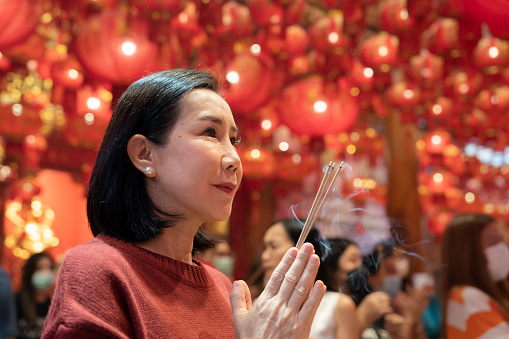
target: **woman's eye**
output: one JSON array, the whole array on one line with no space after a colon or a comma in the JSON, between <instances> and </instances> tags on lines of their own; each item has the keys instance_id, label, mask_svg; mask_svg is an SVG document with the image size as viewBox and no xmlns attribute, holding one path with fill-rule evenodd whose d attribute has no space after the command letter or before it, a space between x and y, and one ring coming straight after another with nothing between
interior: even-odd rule
<instances>
[{"instance_id":1,"label":"woman's eye","mask_svg":"<svg viewBox=\"0 0 509 339\"><path fill-rule=\"evenodd\" d=\"M240 144L241 138L242 137L235 138L237 137L231 137L230 140L233 146L238 146Z\"/></svg>"},{"instance_id":2,"label":"woman's eye","mask_svg":"<svg viewBox=\"0 0 509 339\"><path fill-rule=\"evenodd\" d=\"M216 137L216 131L214 129L210 128L204 131L204 135L212 137Z\"/></svg>"}]
</instances>

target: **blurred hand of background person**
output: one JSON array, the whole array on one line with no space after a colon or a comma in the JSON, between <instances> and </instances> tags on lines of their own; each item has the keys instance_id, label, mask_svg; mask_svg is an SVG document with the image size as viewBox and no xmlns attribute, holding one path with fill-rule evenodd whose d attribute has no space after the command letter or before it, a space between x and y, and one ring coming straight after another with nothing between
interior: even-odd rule
<instances>
[{"instance_id":1,"label":"blurred hand of background person","mask_svg":"<svg viewBox=\"0 0 509 339\"><path fill-rule=\"evenodd\" d=\"M357 308L357 312L360 316L360 318L364 320L369 324L373 323L378 320L385 315L393 312L391 305L391 300L388 294L384 292L379 291L368 294L364 299Z\"/></svg>"}]
</instances>

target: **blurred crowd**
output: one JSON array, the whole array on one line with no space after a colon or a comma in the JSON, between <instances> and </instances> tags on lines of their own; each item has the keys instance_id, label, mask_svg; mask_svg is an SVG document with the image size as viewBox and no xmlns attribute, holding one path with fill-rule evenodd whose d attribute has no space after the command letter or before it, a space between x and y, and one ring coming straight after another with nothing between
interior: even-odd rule
<instances>
[{"instance_id":1,"label":"blurred crowd","mask_svg":"<svg viewBox=\"0 0 509 339\"><path fill-rule=\"evenodd\" d=\"M412 338L451 338L509 338L509 287L507 279L509 272L509 246L504 242L498 221L486 215L467 214L456 216L446 227L441 240L441 263L427 264L425 272L412 272L412 260L422 260L408 249L406 245L391 239L377 244L370 253L364 255L353 239L324 239L314 226L305 241L312 243L321 262L317 278L325 283L327 290L315 316L310 335L313 339L354 338L370 339L389 338L401 339ZM7 272L0 268L0 338L40 338L45 319L51 302L57 271L55 262L49 254L43 252L32 255L23 266L20 286L15 293ZM299 220L276 220L267 228L263 240L263 251L253 266L252 275L248 280L253 298L260 294L268 280L288 249L295 246L301 233L302 224ZM214 266L233 281L234 253L227 239L221 239L216 247L196 254L201 261Z\"/></svg>"}]
</instances>

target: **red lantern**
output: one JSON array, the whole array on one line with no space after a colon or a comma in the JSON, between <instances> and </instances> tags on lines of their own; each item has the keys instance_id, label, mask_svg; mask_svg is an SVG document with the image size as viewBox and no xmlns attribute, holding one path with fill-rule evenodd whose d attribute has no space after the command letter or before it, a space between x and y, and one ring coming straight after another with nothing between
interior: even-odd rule
<instances>
[{"instance_id":1,"label":"red lantern","mask_svg":"<svg viewBox=\"0 0 509 339\"><path fill-rule=\"evenodd\" d=\"M413 107L417 105L421 102L421 92L420 87L416 85L407 81L402 81L393 85L388 89L387 94L388 102L397 107Z\"/></svg>"},{"instance_id":2,"label":"red lantern","mask_svg":"<svg viewBox=\"0 0 509 339\"><path fill-rule=\"evenodd\" d=\"M430 193L435 194L444 194L447 189L453 186L454 177L449 171L445 170L437 170L428 177L427 187Z\"/></svg>"},{"instance_id":3,"label":"red lantern","mask_svg":"<svg viewBox=\"0 0 509 339\"><path fill-rule=\"evenodd\" d=\"M408 30L415 24L413 18L409 14L406 0L386 0L381 2L379 6L379 13L381 26L382 30L386 31L390 33L400 33Z\"/></svg>"},{"instance_id":4,"label":"red lantern","mask_svg":"<svg viewBox=\"0 0 509 339\"><path fill-rule=\"evenodd\" d=\"M424 47L426 48L435 54L442 55L450 53L450 51L459 47L459 24L457 20L450 18L439 18L422 34Z\"/></svg>"},{"instance_id":5,"label":"red lantern","mask_svg":"<svg viewBox=\"0 0 509 339\"><path fill-rule=\"evenodd\" d=\"M425 148L428 153L435 154L441 154L446 146L450 144L451 140L450 134L444 130L439 129L435 131L428 133L424 139L425 143Z\"/></svg>"},{"instance_id":6,"label":"red lantern","mask_svg":"<svg viewBox=\"0 0 509 339\"><path fill-rule=\"evenodd\" d=\"M367 90L371 89L374 84L375 80L375 75L373 69L365 66L357 59L353 59L353 64L351 69L349 73L349 78L352 82L354 84L358 86L363 90Z\"/></svg>"},{"instance_id":7,"label":"red lantern","mask_svg":"<svg viewBox=\"0 0 509 339\"><path fill-rule=\"evenodd\" d=\"M145 68L156 53L156 46L148 40L148 22L139 18L128 18L128 13L123 10L112 10L91 17L83 26L77 37L77 54L83 66L92 76L116 83L129 83L144 75Z\"/></svg>"},{"instance_id":8,"label":"red lantern","mask_svg":"<svg viewBox=\"0 0 509 339\"><path fill-rule=\"evenodd\" d=\"M257 179L269 179L274 175L275 171L275 157L273 153L263 148L259 147L249 147L239 153L242 162L243 172L244 177L248 178Z\"/></svg>"},{"instance_id":9,"label":"red lantern","mask_svg":"<svg viewBox=\"0 0 509 339\"><path fill-rule=\"evenodd\" d=\"M312 154L294 154L282 153L276 157L277 166L278 170L276 174L277 178L281 180L302 180L305 176L319 170L319 165L317 160Z\"/></svg>"},{"instance_id":10,"label":"red lantern","mask_svg":"<svg viewBox=\"0 0 509 339\"><path fill-rule=\"evenodd\" d=\"M493 88L487 89L482 90L476 97L474 101L475 105L485 112L492 112L490 113L499 112L505 112L509 107L509 86L494 86Z\"/></svg>"},{"instance_id":11,"label":"red lantern","mask_svg":"<svg viewBox=\"0 0 509 339\"><path fill-rule=\"evenodd\" d=\"M284 13L283 22L285 26L295 25L299 23L306 9L307 5L307 0L293 0L291 1L287 1L284 8Z\"/></svg>"},{"instance_id":12,"label":"red lantern","mask_svg":"<svg viewBox=\"0 0 509 339\"><path fill-rule=\"evenodd\" d=\"M291 55L295 55L300 54L305 52L309 45L310 39L307 32L302 26L296 24L287 27L286 32L285 39L282 51L287 53Z\"/></svg>"},{"instance_id":13,"label":"red lantern","mask_svg":"<svg viewBox=\"0 0 509 339\"><path fill-rule=\"evenodd\" d=\"M247 5L254 20L260 25L265 26L271 24L281 24L283 19L283 8L279 5L270 0L250 0Z\"/></svg>"},{"instance_id":14,"label":"red lantern","mask_svg":"<svg viewBox=\"0 0 509 339\"><path fill-rule=\"evenodd\" d=\"M333 11L328 15L323 17L318 20L310 27L309 32L312 46L317 50L323 52L332 51L334 48L342 46L343 42L343 14L339 11Z\"/></svg>"},{"instance_id":15,"label":"red lantern","mask_svg":"<svg viewBox=\"0 0 509 339\"><path fill-rule=\"evenodd\" d=\"M241 37L250 35L254 28L253 22L250 16L249 8L234 1L229 1L222 6L222 21L220 26L216 28L215 33L228 35L232 34Z\"/></svg>"},{"instance_id":16,"label":"red lantern","mask_svg":"<svg viewBox=\"0 0 509 339\"><path fill-rule=\"evenodd\" d=\"M69 118L65 129L64 130L65 136L71 146L89 149L95 149L100 145L108 124L109 120L106 119L99 116L91 118L86 116L76 115Z\"/></svg>"},{"instance_id":17,"label":"red lantern","mask_svg":"<svg viewBox=\"0 0 509 339\"><path fill-rule=\"evenodd\" d=\"M281 116L281 121L286 125L295 133L300 135L319 136L323 136L327 134L335 134L350 129L357 119L359 112L359 104L357 98L350 93L351 86L344 79L340 79L339 86L337 84L325 81L319 77L311 77L307 79L298 81L288 86L283 90L279 100L279 109Z\"/></svg>"},{"instance_id":18,"label":"red lantern","mask_svg":"<svg viewBox=\"0 0 509 339\"><path fill-rule=\"evenodd\" d=\"M480 39L477 45L474 50L474 54L473 59L475 65L481 68L495 66L503 66L509 64L509 42L504 40L499 39L492 37L486 37L481 39Z\"/></svg>"},{"instance_id":19,"label":"red lantern","mask_svg":"<svg viewBox=\"0 0 509 339\"><path fill-rule=\"evenodd\" d=\"M102 86L97 86L93 87L89 86L84 86L77 91L77 97L76 110L77 114L82 116L88 114L92 114L96 117L100 117L108 121L111 116L111 108L112 94L109 90ZM93 117L89 116L89 122Z\"/></svg>"},{"instance_id":20,"label":"red lantern","mask_svg":"<svg viewBox=\"0 0 509 339\"><path fill-rule=\"evenodd\" d=\"M453 103L451 99L447 97L442 96L438 98L437 97L436 101L429 106L429 113L431 117L446 117L451 115Z\"/></svg>"},{"instance_id":21,"label":"red lantern","mask_svg":"<svg viewBox=\"0 0 509 339\"><path fill-rule=\"evenodd\" d=\"M397 37L384 32L381 32L368 38L360 44L360 59L362 63L370 67L377 68L381 66L392 66L397 64L399 60L398 50L399 48L399 41Z\"/></svg>"},{"instance_id":22,"label":"red lantern","mask_svg":"<svg viewBox=\"0 0 509 339\"><path fill-rule=\"evenodd\" d=\"M10 69L11 65L11 63L9 59L6 55L3 55L0 51L0 71L6 71Z\"/></svg>"},{"instance_id":23,"label":"red lantern","mask_svg":"<svg viewBox=\"0 0 509 339\"><path fill-rule=\"evenodd\" d=\"M74 56L69 54L64 60L59 61L55 63L51 66L51 77L55 85L58 85L70 88L77 88L81 86L83 82L84 78L83 69L82 71L81 65Z\"/></svg>"},{"instance_id":24,"label":"red lantern","mask_svg":"<svg viewBox=\"0 0 509 339\"><path fill-rule=\"evenodd\" d=\"M445 80L446 90L451 91L454 96L464 100L468 100L479 91L482 83L483 77L479 72L471 70L452 71Z\"/></svg>"},{"instance_id":25,"label":"red lantern","mask_svg":"<svg viewBox=\"0 0 509 339\"><path fill-rule=\"evenodd\" d=\"M227 101L233 111L241 113L249 113L259 108L269 100L274 80L272 73L273 66L268 58L262 54L258 56L248 53L238 55L226 65L226 78L228 86L225 95Z\"/></svg>"},{"instance_id":26,"label":"red lantern","mask_svg":"<svg viewBox=\"0 0 509 339\"><path fill-rule=\"evenodd\" d=\"M39 21L42 10L41 2L30 0L0 0L0 49L4 50L9 47L13 46L23 41L34 32L35 28Z\"/></svg>"},{"instance_id":27,"label":"red lantern","mask_svg":"<svg viewBox=\"0 0 509 339\"><path fill-rule=\"evenodd\" d=\"M414 56L410 58L409 67L409 74L416 80L436 81L442 79L443 75L444 60L440 57L433 54L426 50L424 50L418 55Z\"/></svg>"}]
</instances>

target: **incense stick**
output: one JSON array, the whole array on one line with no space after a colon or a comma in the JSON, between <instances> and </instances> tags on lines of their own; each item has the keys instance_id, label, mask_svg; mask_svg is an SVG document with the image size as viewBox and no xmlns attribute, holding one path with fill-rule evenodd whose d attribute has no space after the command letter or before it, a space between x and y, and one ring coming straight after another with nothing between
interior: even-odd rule
<instances>
[{"instance_id":1,"label":"incense stick","mask_svg":"<svg viewBox=\"0 0 509 339\"><path fill-rule=\"evenodd\" d=\"M333 184L336 179L339 172L342 169L344 162L341 162L340 166L335 171L335 163L331 161L328 166L321 183L312 205L309 213L296 245L297 248L300 249L308 235L310 230L314 224L324 202L326 197L330 190Z\"/></svg>"}]
</instances>

